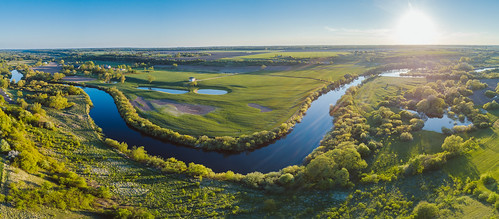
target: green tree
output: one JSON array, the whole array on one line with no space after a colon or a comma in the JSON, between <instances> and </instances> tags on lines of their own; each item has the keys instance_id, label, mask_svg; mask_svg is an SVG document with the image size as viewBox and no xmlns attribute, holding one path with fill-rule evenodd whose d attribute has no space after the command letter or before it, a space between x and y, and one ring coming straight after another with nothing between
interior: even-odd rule
<instances>
[{"instance_id":1,"label":"green tree","mask_svg":"<svg viewBox=\"0 0 499 219\"><path fill-rule=\"evenodd\" d=\"M65 75L61 73L54 73L53 78L54 81L58 81L63 78L65 77Z\"/></svg>"},{"instance_id":2,"label":"green tree","mask_svg":"<svg viewBox=\"0 0 499 219\"><path fill-rule=\"evenodd\" d=\"M462 152L463 148L463 142L464 144L463 138L459 137L461 136L452 135L445 138L443 145L441 146L443 150L453 153L458 153Z\"/></svg>"},{"instance_id":3,"label":"green tree","mask_svg":"<svg viewBox=\"0 0 499 219\"><path fill-rule=\"evenodd\" d=\"M151 84L155 79L156 78L150 75L148 75L147 78L148 82Z\"/></svg>"},{"instance_id":4,"label":"green tree","mask_svg":"<svg viewBox=\"0 0 499 219\"><path fill-rule=\"evenodd\" d=\"M425 201L422 201L415 207L414 212L414 218L419 219L429 219L436 218L438 215L439 210L436 204L432 203L429 203Z\"/></svg>"},{"instance_id":5,"label":"green tree","mask_svg":"<svg viewBox=\"0 0 499 219\"><path fill-rule=\"evenodd\" d=\"M405 142L409 141L412 141L413 139L413 137L411 133L407 132L403 132L402 134L401 132L400 139L403 141L407 141Z\"/></svg>"},{"instance_id":6,"label":"green tree","mask_svg":"<svg viewBox=\"0 0 499 219\"><path fill-rule=\"evenodd\" d=\"M11 149L10 145L5 139L1 139L0 144L0 152L2 153L9 152Z\"/></svg>"}]
</instances>

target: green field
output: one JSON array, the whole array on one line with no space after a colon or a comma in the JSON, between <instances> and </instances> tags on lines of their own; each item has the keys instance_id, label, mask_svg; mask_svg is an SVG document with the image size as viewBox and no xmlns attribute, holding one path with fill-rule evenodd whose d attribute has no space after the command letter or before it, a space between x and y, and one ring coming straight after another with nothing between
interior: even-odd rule
<instances>
[{"instance_id":1,"label":"green field","mask_svg":"<svg viewBox=\"0 0 499 219\"><path fill-rule=\"evenodd\" d=\"M289 57L298 58L321 58L334 57L339 55L343 55L350 54L349 52L267 52L269 53L265 53L249 55L240 56L228 58L224 58L224 59L233 60L243 60L262 59L283 58Z\"/></svg>"},{"instance_id":2,"label":"green field","mask_svg":"<svg viewBox=\"0 0 499 219\"><path fill-rule=\"evenodd\" d=\"M180 132L185 134L218 136L223 135L237 136L243 134L250 134L257 131L272 129L288 119L294 114L308 95L327 83L316 79L289 77L264 73L251 73L234 75L157 70L151 73L144 73L128 75L125 84L104 84L97 82L89 82L97 85L110 86L115 86L125 93L131 101L140 96L147 100L159 100L166 99L186 104L213 106L216 110L204 115L196 115L181 113L169 113L171 108L162 108L152 111L142 111L141 115L160 125ZM205 95L192 92L185 94L169 94L161 92L135 89L139 86L146 86L175 89L189 89L186 85L188 77L195 77L199 80L196 88L203 89L221 89L230 92L224 95ZM255 103L273 110L269 112L262 112L258 109L248 106L249 103ZM156 78L150 85L147 79L149 75Z\"/></svg>"}]
</instances>

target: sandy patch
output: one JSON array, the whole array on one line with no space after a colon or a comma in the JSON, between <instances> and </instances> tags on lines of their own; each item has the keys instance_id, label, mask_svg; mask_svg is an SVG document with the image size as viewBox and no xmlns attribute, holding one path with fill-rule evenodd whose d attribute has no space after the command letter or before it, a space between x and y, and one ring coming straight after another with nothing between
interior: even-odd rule
<instances>
[{"instance_id":1,"label":"sandy patch","mask_svg":"<svg viewBox=\"0 0 499 219\"><path fill-rule=\"evenodd\" d=\"M158 100L146 100L141 97L137 97L132 101L132 105L139 108L141 110L146 111L150 111L155 109L159 110L163 109L175 115L181 114L204 115L216 109L216 108L212 106L202 105L198 105L183 103L179 103L175 101L171 100L164 99Z\"/></svg>"},{"instance_id":2,"label":"sandy patch","mask_svg":"<svg viewBox=\"0 0 499 219\"><path fill-rule=\"evenodd\" d=\"M255 103L248 103L248 106L255 108L260 109L261 112L269 112L273 110L267 107L265 107Z\"/></svg>"},{"instance_id":3,"label":"sandy patch","mask_svg":"<svg viewBox=\"0 0 499 219\"><path fill-rule=\"evenodd\" d=\"M61 71L63 67L54 62L52 62L48 64L43 66L39 66L31 69L37 71L42 71L44 72L53 74Z\"/></svg>"},{"instance_id":4,"label":"sandy patch","mask_svg":"<svg viewBox=\"0 0 499 219\"><path fill-rule=\"evenodd\" d=\"M145 100L141 97L137 97L131 102L134 107L138 107L140 110L145 111L150 111L154 108L153 107L150 102Z\"/></svg>"},{"instance_id":5,"label":"sandy patch","mask_svg":"<svg viewBox=\"0 0 499 219\"><path fill-rule=\"evenodd\" d=\"M63 80L69 82L75 82L77 83L82 82L86 82L95 80L97 79L92 78L77 76L66 76L68 77L64 77Z\"/></svg>"}]
</instances>

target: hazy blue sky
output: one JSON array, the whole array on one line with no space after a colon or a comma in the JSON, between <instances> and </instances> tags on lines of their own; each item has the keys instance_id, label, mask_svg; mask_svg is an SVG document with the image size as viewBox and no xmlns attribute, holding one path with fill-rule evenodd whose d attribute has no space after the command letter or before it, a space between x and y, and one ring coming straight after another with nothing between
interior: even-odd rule
<instances>
[{"instance_id":1,"label":"hazy blue sky","mask_svg":"<svg viewBox=\"0 0 499 219\"><path fill-rule=\"evenodd\" d=\"M80 0L76 1L64 0L0 0L0 48L64 48L87 47L156 47L246 45L309 45L400 44L393 37L400 19L410 10L417 9L431 20L437 32L432 43L439 44L499 44L499 1L495 0L371 0L345 1L325 0L321 1L269 0L229 0L225 1L201 0L185 0L179 1L157 0Z\"/></svg>"}]
</instances>

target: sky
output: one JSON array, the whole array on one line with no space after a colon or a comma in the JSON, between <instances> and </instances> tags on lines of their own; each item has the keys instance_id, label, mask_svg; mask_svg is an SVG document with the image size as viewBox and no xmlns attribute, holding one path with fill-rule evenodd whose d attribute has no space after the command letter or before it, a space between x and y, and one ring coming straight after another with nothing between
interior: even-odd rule
<instances>
[{"instance_id":1,"label":"sky","mask_svg":"<svg viewBox=\"0 0 499 219\"><path fill-rule=\"evenodd\" d=\"M455 45L499 45L499 1L495 0L325 0L225 0L176 0L79 0L75 1L63 0L0 0L0 49L69 48L152 47L244 46L297 45L387 45L410 44L414 41L400 39L400 30L407 36L420 31L401 21L412 11L417 11L429 22L420 25L431 26L431 40L422 43L426 44ZM417 16L412 22L420 20Z\"/></svg>"}]
</instances>

